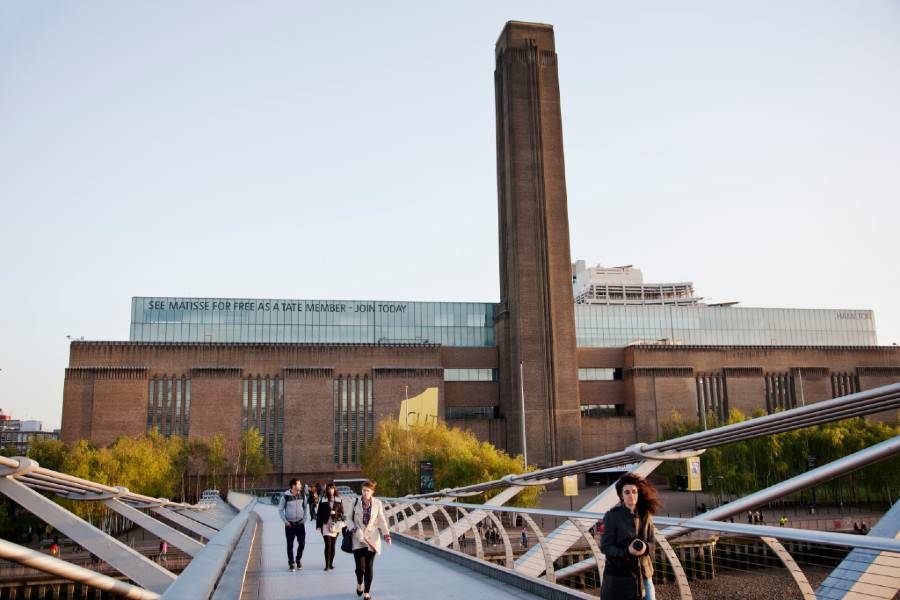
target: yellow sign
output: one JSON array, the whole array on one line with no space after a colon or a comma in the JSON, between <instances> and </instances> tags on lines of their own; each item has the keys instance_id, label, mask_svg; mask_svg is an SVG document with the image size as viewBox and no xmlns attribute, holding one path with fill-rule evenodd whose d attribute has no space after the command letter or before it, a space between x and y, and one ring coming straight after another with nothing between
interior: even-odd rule
<instances>
[{"instance_id":1,"label":"yellow sign","mask_svg":"<svg viewBox=\"0 0 900 600\"><path fill-rule=\"evenodd\" d=\"M399 424L401 429L409 429L410 426L419 425L432 425L436 424L438 417L438 388L428 388L422 393L417 396L402 401L399 414Z\"/></svg>"},{"instance_id":2,"label":"yellow sign","mask_svg":"<svg viewBox=\"0 0 900 600\"><path fill-rule=\"evenodd\" d=\"M699 455L685 459L688 483L687 490L690 491L702 491L701 474L701 465Z\"/></svg>"},{"instance_id":3,"label":"yellow sign","mask_svg":"<svg viewBox=\"0 0 900 600\"><path fill-rule=\"evenodd\" d=\"M564 496L578 496L578 475L575 475L563 477L563 488ZM575 463L575 460L564 460L561 465L567 465Z\"/></svg>"}]
</instances>

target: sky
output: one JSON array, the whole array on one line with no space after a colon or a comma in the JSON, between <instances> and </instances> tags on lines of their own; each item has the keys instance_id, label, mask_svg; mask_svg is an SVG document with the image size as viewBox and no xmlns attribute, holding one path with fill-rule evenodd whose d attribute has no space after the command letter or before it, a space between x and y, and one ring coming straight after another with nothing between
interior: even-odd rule
<instances>
[{"instance_id":1,"label":"sky","mask_svg":"<svg viewBox=\"0 0 900 600\"><path fill-rule=\"evenodd\" d=\"M897 235L900 207L900 2L883 0L614 2L308 2L57 2L19 0L0 4L0 407L5 413L59 427L70 337L94 340L128 340L131 296L484 301L499 300L493 71L495 40L508 19L553 24L559 61L572 257L610 266L633 264L651 281L693 281L699 294L712 302L739 300L743 306L873 309L880 344L900 343L900 284Z\"/></svg>"}]
</instances>

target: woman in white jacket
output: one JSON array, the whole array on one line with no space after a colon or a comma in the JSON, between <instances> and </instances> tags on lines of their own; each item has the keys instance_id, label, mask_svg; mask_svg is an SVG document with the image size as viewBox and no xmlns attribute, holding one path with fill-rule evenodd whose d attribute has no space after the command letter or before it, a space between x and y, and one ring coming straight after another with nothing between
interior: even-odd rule
<instances>
[{"instance_id":1,"label":"woman in white jacket","mask_svg":"<svg viewBox=\"0 0 900 600\"><path fill-rule=\"evenodd\" d=\"M354 504L352 513L353 541L353 551L357 584L356 591L358 596L364 595L366 600L371 600L370 591L373 575L374 557L381 552L381 535L389 545L391 540L388 524L381 501L374 498L375 482L367 481L362 487L362 495Z\"/></svg>"}]
</instances>

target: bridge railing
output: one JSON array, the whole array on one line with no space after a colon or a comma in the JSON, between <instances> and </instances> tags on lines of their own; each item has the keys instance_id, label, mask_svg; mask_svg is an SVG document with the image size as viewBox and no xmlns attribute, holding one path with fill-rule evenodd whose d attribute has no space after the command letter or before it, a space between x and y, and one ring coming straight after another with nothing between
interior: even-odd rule
<instances>
[{"instance_id":1,"label":"bridge railing","mask_svg":"<svg viewBox=\"0 0 900 600\"><path fill-rule=\"evenodd\" d=\"M601 578L603 559L595 533L604 513L620 501L612 485L575 513L516 509L503 506L527 486L549 484L560 477L578 475L604 468L630 466L631 472L645 477L666 460L678 460L701 454L708 448L811 426L900 408L900 383L897 383L664 441L635 444L617 452L485 482L392 500L389 516L398 532L425 539L434 546L471 554L477 559L486 560L485 547L497 550L488 559L523 575L553 581L561 577L571 578L594 568ZM743 525L721 522L742 512L896 454L900 451L900 436L740 499L704 515L686 519L657 518L657 525L666 529L657 537L664 561L660 572L671 574L683 598L691 597L687 581L694 559L685 568L674 547L683 548L700 536L748 536L761 541L786 569L804 598L814 598L811 584L782 542L789 539L791 548L799 544L816 544L867 553L867 563L855 554L846 559L857 566L892 560L897 547L893 539L900 531L900 515L895 524L885 524L883 536L854 536L839 532L825 532L787 528L742 530ZM462 499L486 492L496 493L484 504L463 504ZM691 533L691 538L673 545L667 541ZM574 564L568 562L577 551L586 554ZM853 569L841 566L837 571L850 578ZM865 580L867 565L854 581ZM900 578L888 584L900 589ZM750 570L759 565L746 561Z\"/></svg>"},{"instance_id":2,"label":"bridge railing","mask_svg":"<svg viewBox=\"0 0 900 600\"><path fill-rule=\"evenodd\" d=\"M27 581L35 570L127 598L189 597L199 599L212 597L219 583L232 580L223 576L247 527L255 500L247 503L242 512L232 508L219 498L211 498L194 505L133 493L126 488L106 485L42 467L35 460L25 457L0 457L0 493L28 511L85 550L91 557L86 564L65 560L3 540L0 546L0 558L21 566L3 569L4 573ZM71 500L97 503L181 551L184 556L162 559L157 551L147 556L147 548L135 549L52 501L45 493ZM185 568L179 577L171 571ZM26 586L25 597L32 591ZM239 564L235 570L244 573Z\"/></svg>"},{"instance_id":3,"label":"bridge railing","mask_svg":"<svg viewBox=\"0 0 900 600\"><path fill-rule=\"evenodd\" d=\"M693 588L714 586L726 597L743 585L765 585L759 596L816 598L815 587L854 550L868 552L869 557L889 552L900 557L900 539L874 535L863 536L847 532L824 532L786 527L710 521L697 518L676 518L656 516L655 580L658 586L671 589L666 595L676 594L683 599L693 598ZM472 560L492 563L498 568L521 573L530 553L536 553L542 562L540 576L543 580L595 594L601 585L606 559L602 551L603 513L523 508L404 498L384 498L392 531L401 536L409 536L445 551L467 555ZM900 570L892 578L882 579L869 589L874 599L900 585ZM692 532L676 541L668 541L659 529L678 527ZM553 539L549 537L564 521L576 525ZM550 550L564 538L566 549L560 556Z\"/></svg>"}]
</instances>

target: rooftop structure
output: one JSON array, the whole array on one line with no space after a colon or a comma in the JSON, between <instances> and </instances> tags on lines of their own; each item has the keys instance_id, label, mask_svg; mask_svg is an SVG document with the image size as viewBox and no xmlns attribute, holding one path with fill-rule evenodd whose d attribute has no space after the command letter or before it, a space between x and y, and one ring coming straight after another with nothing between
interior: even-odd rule
<instances>
[{"instance_id":1,"label":"rooftop structure","mask_svg":"<svg viewBox=\"0 0 900 600\"><path fill-rule=\"evenodd\" d=\"M576 304L627 305L671 305L678 306L697 305L702 298L695 297L693 282L661 283L644 283L642 271L630 265L611 267L605 267L599 264L589 268L584 260L579 260L572 264L573 280L573 293Z\"/></svg>"}]
</instances>

